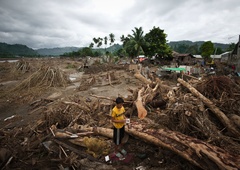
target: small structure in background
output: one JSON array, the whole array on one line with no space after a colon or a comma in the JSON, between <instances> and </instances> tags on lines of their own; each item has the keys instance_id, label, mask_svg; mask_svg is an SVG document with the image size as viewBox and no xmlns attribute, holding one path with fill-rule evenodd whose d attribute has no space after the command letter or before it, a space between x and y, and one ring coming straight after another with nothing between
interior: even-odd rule
<instances>
[{"instance_id":1,"label":"small structure in background","mask_svg":"<svg viewBox=\"0 0 240 170\"><path fill-rule=\"evenodd\" d=\"M235 46L235 47L230 56L228 59L227 65L228 64L230 66L235 68L234 72L238 73L239 76L240 74L240 34L239 36L239 40Z\"/></svg>"},{"instance_id":2,"label":"small structure in background","mask_svg":"<svg viewBox=\"0 0 240 170\"><path fill-rule=\"evenodd\" d=\"M176 66L183 65L192 65L196 63L196 59L195 56L194 56L191 54L190 53L186 54L181 54L174 51L172 55L173 55L173 62L174 62L178 65Z\"/></svg>"},{"instance_id":3,"label":"small structure in background","mask_svg":"<svg viewBox=\"0 0 240 170\"><path fill-rule=\"evenodd\" d=\"M230 57L232 52L230 51L226 52L225 52L221 54L221 58L220 62L223 63L227 63L227 62Z\"/></svg>"}]
</instances>

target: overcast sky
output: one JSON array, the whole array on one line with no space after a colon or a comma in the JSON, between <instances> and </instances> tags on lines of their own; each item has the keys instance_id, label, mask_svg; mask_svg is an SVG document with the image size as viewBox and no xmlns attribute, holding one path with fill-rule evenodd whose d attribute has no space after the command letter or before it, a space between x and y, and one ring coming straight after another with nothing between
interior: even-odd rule
<instances>
[{"instance_id":1,"label":"overcast sky","mask_svg":"<svg viewBox=\"0 0 240 170\"><path fill-rule=\"evenodd\" d=\"M131 34L135 27L142 27L145 35L155 26L163 30L167 35L168 42L173 41L185 40L198 41L209 41L223 43L237 43L240 32L240 0L0 0L0 42L12 44L23 44L35 49L42 48L64 47L66 46L85 47L89 45L94 37L103 37L107 36L111 33L115 34L115 43L120 43L120 36Z\"/></svg>"}]
</instances>

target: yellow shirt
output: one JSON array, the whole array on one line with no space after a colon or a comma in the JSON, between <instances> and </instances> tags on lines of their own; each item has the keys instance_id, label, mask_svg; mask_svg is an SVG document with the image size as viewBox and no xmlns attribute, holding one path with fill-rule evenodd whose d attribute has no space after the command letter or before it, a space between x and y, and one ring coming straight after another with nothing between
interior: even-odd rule
<instances>
[{"instance_id":1,"label":"yellow shirt","mask_svg":"<svg viewBox=\"0 0 240 170\"><path fill-rule=\"evenodd\" d=\"M124 120L125 118L124 114L125 110L124 107L121 107L121 109L119 109L115 106L112 110L111 116L116 120ZM125 123L117 123L113 122L114 127L117 128L122 128L123 127Z\"/></svg>"}]
</instances>

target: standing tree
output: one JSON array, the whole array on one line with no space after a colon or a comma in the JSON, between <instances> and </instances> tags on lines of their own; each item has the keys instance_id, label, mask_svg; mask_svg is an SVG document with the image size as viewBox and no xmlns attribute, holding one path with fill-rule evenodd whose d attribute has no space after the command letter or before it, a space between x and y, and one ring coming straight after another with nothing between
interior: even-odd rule
<instances>
[{"instance_id":1,"label":"standing tree","mask_svg":"<svg viewBox=\"0 0 240 170\"><path fill-rule=\"evenodd\" d=\"M114 43L115 39L115 35L112 33L109 34L110 45L112 45Z\"/></svg>"},{"instance_id":2,"label":"standing tree","mask_svg":"<svg viewBox=\"0 0 240 170\"><path fill-rule=\"evenodd\" d=\"M158 27L153 27L153 28L150 32L145 35L145 41L148 43L144 47L145 54L147 54L149 56L153 56L157 53L158 55L162 57L166 57L171 55L171 48L167 45L167 41L166 39L167 35L164 32L164 30L162 30Z\"/></svg>"},{"instance_id":3,"label":"standing tree","mask_svg":"<svg viewBox=\"0 0 240 170\"><path fill-rule=\"evenodd\" d=\"M235 43L231 43L230 45L229 43L229 46L226 51L230 51L234 50L234 49L236 45Z\"/></svg>"},{"instance_id":4,"label":"standing tree","mask_svg":"<svg viewBox=\"0 0 240 170\"><path fill-rule=\"evenodd\" d=\"M209 61L210 60L210 56L214 53L214 44L210 41L206 41L208 42L204 42L200 47L200 50L201 54L205 61Z\"/></svg>"},{"instance_id":5,"label":"standing tree","mask_svg":"<svg viewBox=\"0 0 240 170\"><path fill-rule=\"evenodd\" d=\"M98 39L94 37L93 40L94 44L98 44L99 43L99 39Z\"/></svg>"},{"instance_id":6,"label":"standing tree","mask_svg":"<svg viewBox=\"0 0 240 170\"><path fill-rule=\"evenodd\" d=\"M108 42L108 37L106 35L104 38L105 50Z\"/></svg>"},{"instance_id":7,"label":"standing tree","mask_svg":"<svg viewBox=\"0 0 240 170\"><path fill-rule=\"evenodd\" d=\"M144 54L143 48L142 50L143 44L144 46L146 42L144 38L142 27L138 28L135 27L135 30L131 30L133 31L133 35L128 35L129 39L130 39L129 42L126 43L130 43L131 47L133 44L133 46L136 51L136 55L139 56L141 50Z\"/></svg>"},{"instance_id":8,"label":"standing tree","mask_svg":"<svg viewBox=\"0 0 240 170\"><path fill-rule=\"evenodd\" d=\"M199 53L199 49L197 44L189 46L188 50L187 48L187 53L190 53L194 55L194 54L198 54Z\"/></svg>"},{"instance_id":9,"label":"standing tree","mask_svg":"<svg viewBox=\"0 0 240 170\"><path fill-rule=\"evenodd\" d=\"M123 43L123 47L125 47L125 46L130 39L128 38L130 37L125 37L123 34L120 38L121 42Z\"/></svg>"},{"instance_id":10,"label":"standing tree","mask_svg":"<svg viewBox=\"0 0 240 170\"><path fill-rule=\"evenodd\" d=\"M97 47L101 47L102 45L103 38L100 38L99 36L98 41Z\"/></svg>"},{"instance_id":11,"label":"standing tree","mask_svg":"<svg viewBox=\"0 0 240 170\"><path fill-rule=\"evenodd\" d=\"M115 35L112 33L110 33L109 35L109 39L106 35L104 38L99 37L97 38L94 37L93 40L94 44L98 45L96 46L98 47L102 46L103 42L104 39L105 48L105 50L108 43L108 39L110 41L109 44L112 45L114 43L115 39ZM92 44L93 43L89 44L92 45Z\"/></svg>"},{"instance_id":12,"label":"standing tree","mask_svg":"<svg viewBox=\"0 0 240 170\"><path fill-rule=\"evenodd\" d=\"M97 46L98 47L102 46L102 43L103 39L99 37L97 38L96 39L94 36L93 41Z\"/></svg>"},{"instance_id":13,"label":"standing tree","mask_svg":"<svg viewBox=\"0 0 240 170\"><path fill-rule=\"evenodd\" d=\"M94 47L94 43L90 43L89 48L93 48Z\"/></svg>"}]
</instances>

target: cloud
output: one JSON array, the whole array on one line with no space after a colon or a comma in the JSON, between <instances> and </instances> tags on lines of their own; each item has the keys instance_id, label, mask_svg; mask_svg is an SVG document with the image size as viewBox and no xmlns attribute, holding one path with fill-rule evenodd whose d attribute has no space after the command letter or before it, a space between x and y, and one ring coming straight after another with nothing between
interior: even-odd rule
<instances>
[{"instance_id":1,"label":"cloud","mask_svg":"<svg viewBox=\"0 0 240 170\"><path fill-rule=\"evenodd\" d=\"M164 32L168 35L167 40L170 41L189 40L194 41L205 41L210 40L214 42L229 43L238 41L240 23L238 21L240 17L240 6L238 0L204 0L200 1L186 0L170 0L166 1L162 0L92 0L73 0L69 1L61 0L33 0L29 1L25 0L0 0L0 41L12 44L18 43L27 45L32 48L46 48L70 46L74 46L81 47L89 45L94 37L103 37L107 36L111 33L115 34L116 43L120 43L120 36L125 35L132 34L132 30L136 27L143 27L144 33L148 33L154 26L164 30Z\"/></svg>"}]
</instances>

